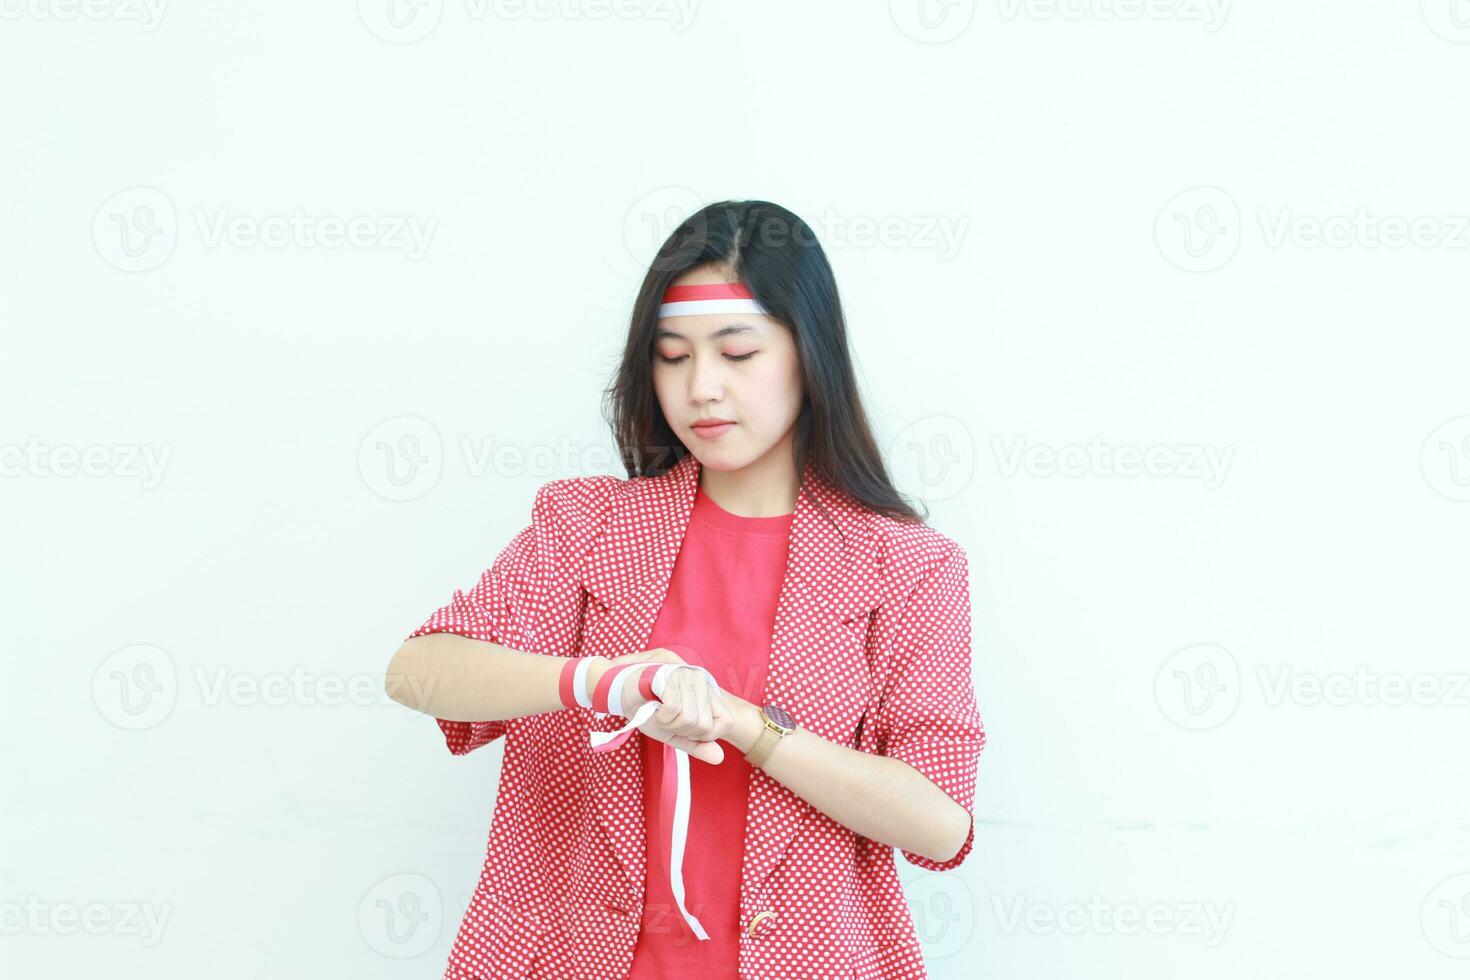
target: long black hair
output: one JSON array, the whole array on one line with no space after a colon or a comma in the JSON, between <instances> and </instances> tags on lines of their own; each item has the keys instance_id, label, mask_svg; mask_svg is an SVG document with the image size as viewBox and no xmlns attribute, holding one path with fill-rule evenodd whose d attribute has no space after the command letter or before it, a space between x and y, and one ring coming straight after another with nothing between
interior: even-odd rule
<instances>
[{"instance_id":1,"label":"long black hair","mask_svg":"<svg viewBox=\"0 0 1470 980\"><path fill-rule=\"evenodd\" d=\"M856 383L838 291L831 265L811 228L796 214L769 201L718 201L689 216L667 237L652 262L635 300L627 341L617 374L604 393L604 410L629 477L662 475L689 452L669 425L657 400L652 377L655 335L662 296L670 283L689 270L708 268L721 271L729 281L742 281L771 316L791 329L802 367L805 392L792 443L796 472L801 478L808 462L828 483L868 509L906 522L927 520L893 486L873 436Z\"/></svg>"}]
</instances>

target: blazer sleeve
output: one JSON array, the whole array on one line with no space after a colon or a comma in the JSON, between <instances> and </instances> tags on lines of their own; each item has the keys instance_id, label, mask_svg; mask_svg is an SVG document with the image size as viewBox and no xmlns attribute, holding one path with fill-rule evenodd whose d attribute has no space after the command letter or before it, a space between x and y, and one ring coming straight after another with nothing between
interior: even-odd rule
<instances>
[{"instance_id":1,"label":"blazer sleeve","mask_svg":"<svg viewBox=\"0 0 1470 980\"><path fill-rule=\"evenodd\" d=\"M958 544L951 544L951 550L920 582L905 601L891 633L889 669L876 708L877 749L880 754L904 761L948 794L970 814L970 831L960 850L947 861L935 861L907 851L900 851L910 864L932 870L947 870L961 864L972 849L974 834L974 805L977 765L986 737L977 707L972 677L970 600L967 555Z\"/></svg>"},{"instance_id":2,"label":"blazer sleeve","mask_svg":"<svg viewBox=\"0 0 1470 980\"><path fill-rule=\"evenodd\" d=\"M455 590L451 600L433 612L408 638L445 631L522 651L572 656L582 620L582 591L577 571L578 545L586 536L592 494L606 487L596 478L572 478L548 482L537 490L529 524L513 537L469 591ZM518 719L471 722L436 719L451 753L461 756L506 734Z\"/></svg>"}]
</instances>

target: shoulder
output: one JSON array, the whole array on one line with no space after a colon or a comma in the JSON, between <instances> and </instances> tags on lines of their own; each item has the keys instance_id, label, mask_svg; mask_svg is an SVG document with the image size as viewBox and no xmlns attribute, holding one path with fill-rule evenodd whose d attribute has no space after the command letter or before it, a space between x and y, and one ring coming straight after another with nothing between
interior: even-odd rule
<instances>
[{"instance_id":1,"label":"shoulder","mask_svg":"<svg viewBox=\"0 0 1470 980\"><path fill-rule=\"evenodd\" d=\"M610 475L559 478L545 482L537 489L532 508L533 523L542 526L566 540L584 540L594 536L607 522L617 495L627 492L627 480Z\"/></svg>"},{"instance_id":2,"label":"shoulder","mask_svg":"<svg viewBox=\"0 0 1470 980\"><path fill-rule=\"evenodd\" d=\"M585 517L595 517L605 512L610 507L615 495L623 491L629 481L612 475L589 476L560 478L544 482L536 492L537 505L544 503L570 518Z\"/></svg>"},{"instance_id":3,"label":"shoulder","mask_svg":"<svg viewBox=\"0 0 1470 980\"><path fill-rule=\"evenodd\" d=\"M901 600L912 593L920 584L948 566L965 566L968 560L965 549L954 539L923 522L902 521L884 514L869 512L866 516L883 573L885 598Z\"/></svg>"}]
</instances>

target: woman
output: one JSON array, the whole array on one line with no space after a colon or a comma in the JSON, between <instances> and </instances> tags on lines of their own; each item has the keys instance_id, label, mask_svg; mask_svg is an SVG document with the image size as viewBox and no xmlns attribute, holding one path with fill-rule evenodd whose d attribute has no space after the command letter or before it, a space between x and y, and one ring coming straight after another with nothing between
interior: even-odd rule
<instances>
[{"instance_id":1,"label":"woman","mask_svg":"<svg viewBox=\"0 0 1470 980\"><path fill-rule=\"evenodd\" d=\"M642 284L612 398L613 426L629 475L553 479L537 491L529 525L515 537L469 593L458 592L405 641L388 669L394 698L437 718L451 752L462 755L505 735L505 755L485 865L450 956L445 978L926 977L892 854L932 871L957 867L972 849L975 766L985 740L971 684L968 570L965 550L924 523L891 486L858 397L833 271L807 224L784 208L758 201L716 203L689 217L661 248Z\"/></svg>"}]
</instances>

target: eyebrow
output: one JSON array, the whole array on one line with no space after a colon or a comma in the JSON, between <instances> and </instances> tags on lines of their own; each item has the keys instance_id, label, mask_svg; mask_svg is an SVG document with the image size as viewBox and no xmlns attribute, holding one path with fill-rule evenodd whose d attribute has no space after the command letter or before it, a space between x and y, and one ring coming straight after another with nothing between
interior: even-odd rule
<instances>
[{"instance_id":1,"label":"eyebrow","mask_svg":"<svg viewBox=\"0 0 1470 980\"><path fill-rule=\"evenodd\" d=\"M754 327L741 321L726 326L710 335L710 339L719 339L723 337L740 334L752 334L760 332ZM682 334L662 328L658 328L655 335L655 339L661 339L666 337L683 340L689 339Z\"/></svg>"}]
</instances>

